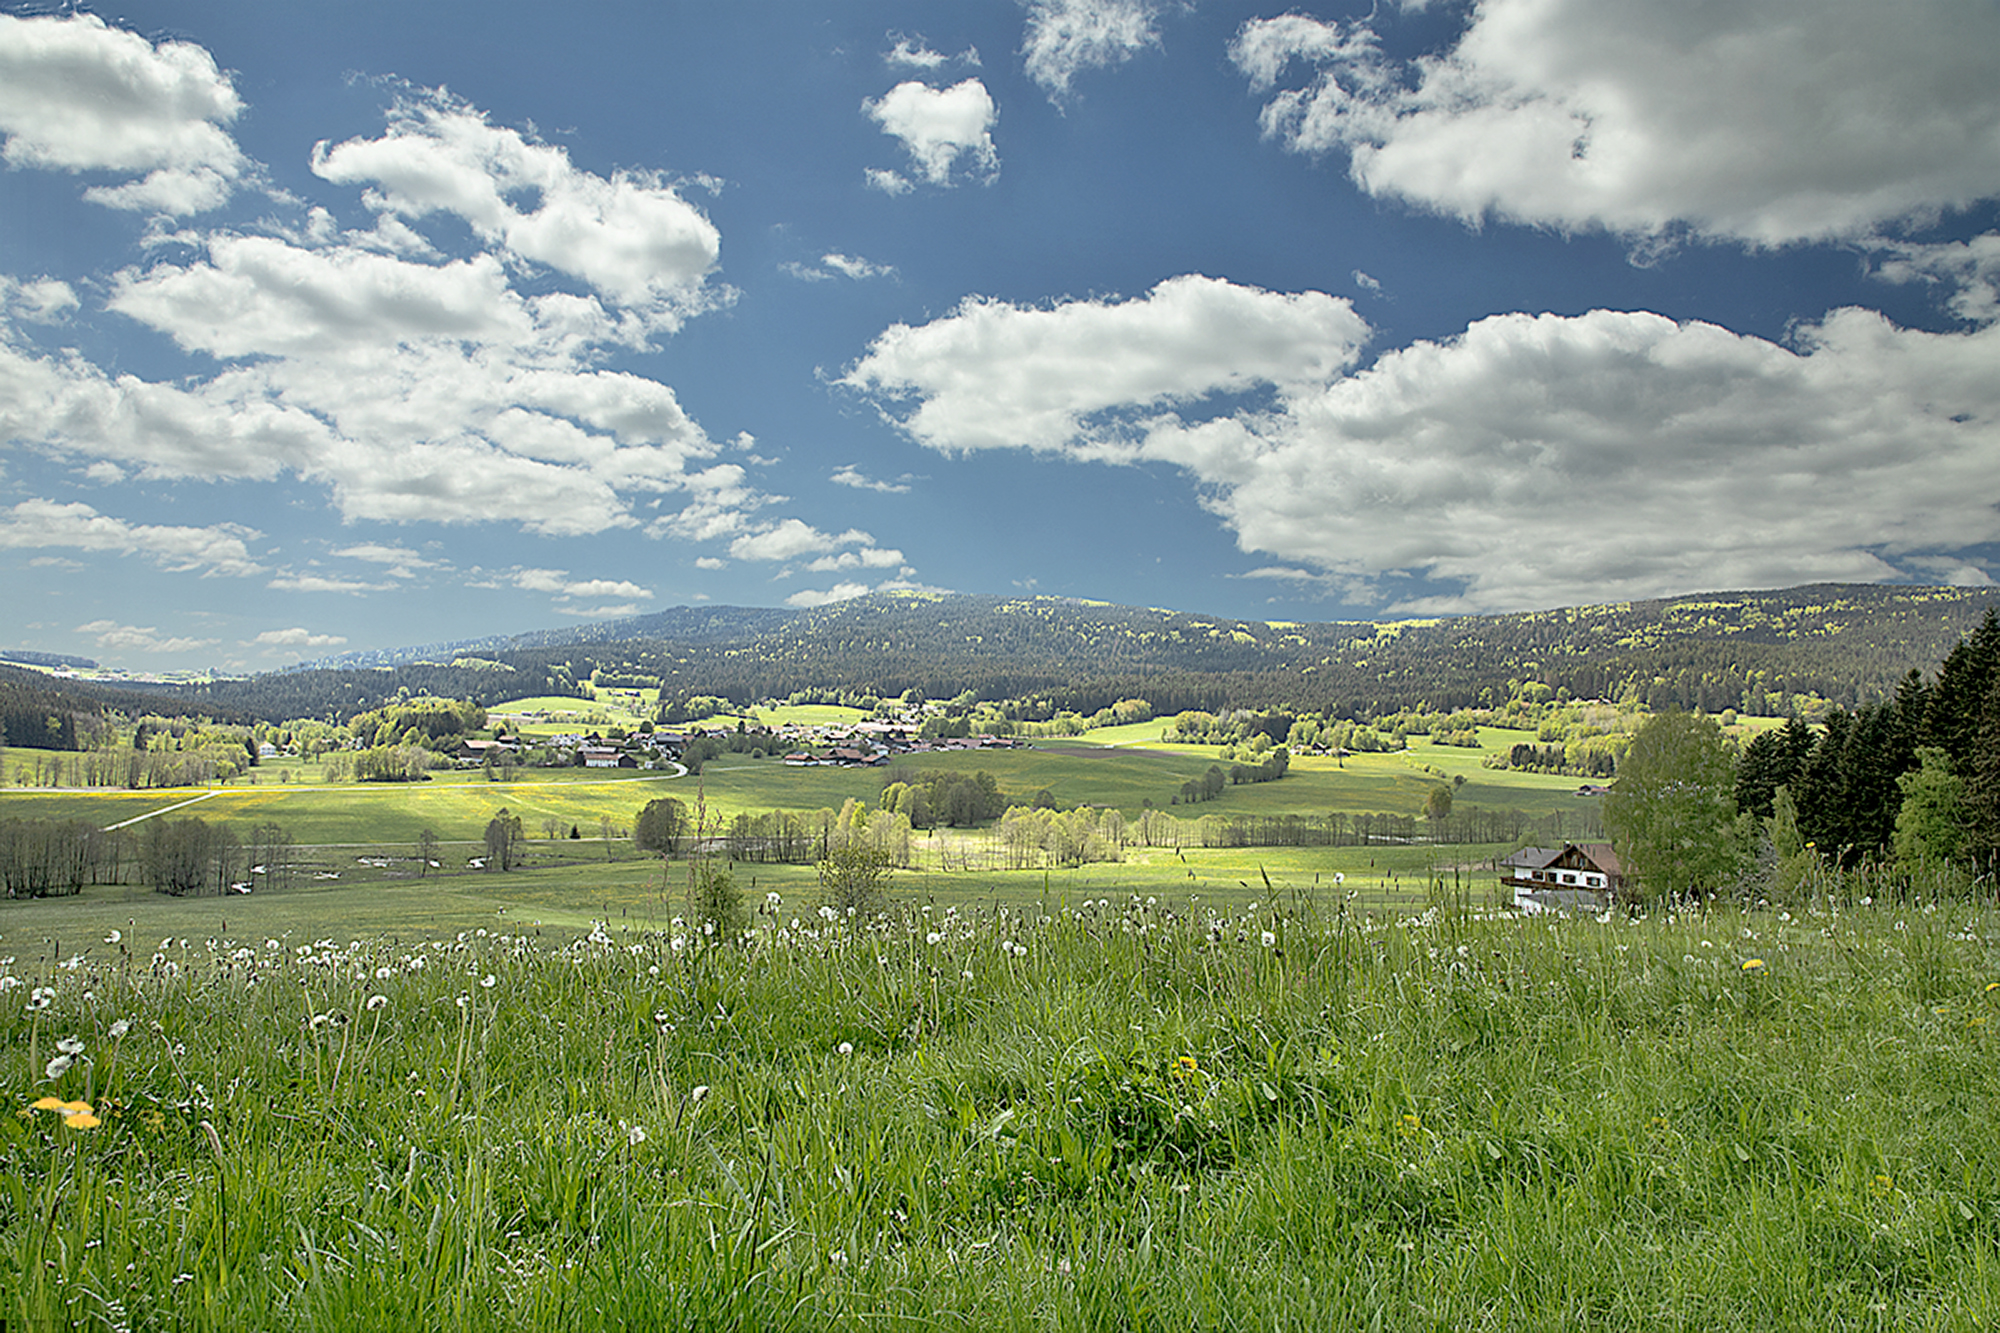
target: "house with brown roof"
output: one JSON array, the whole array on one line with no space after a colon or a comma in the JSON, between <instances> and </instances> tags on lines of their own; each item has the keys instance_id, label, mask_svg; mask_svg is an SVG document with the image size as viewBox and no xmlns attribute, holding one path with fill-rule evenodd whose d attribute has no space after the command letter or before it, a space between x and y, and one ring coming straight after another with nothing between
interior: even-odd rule
<instances>
[{"instance_id":1,"label":"house with brown roof","mask_svg":"<svg viewBox=\"0 0 2000 1333\"><path fill-rule=\"evenodd\" d=\"M1525 848L1500 861L1502 889L1511 892L1515 905L1525 911L1604 911L1626 887L1622 864L1610 842L1566 843L1562 849Z\"/></svg>"}]
</instances>

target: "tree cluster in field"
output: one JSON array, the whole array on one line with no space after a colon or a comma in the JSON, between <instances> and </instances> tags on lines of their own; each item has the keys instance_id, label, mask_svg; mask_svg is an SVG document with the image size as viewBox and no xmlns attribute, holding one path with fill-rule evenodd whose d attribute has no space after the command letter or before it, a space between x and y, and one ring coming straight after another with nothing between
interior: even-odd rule
<instances>
[{"instance_id":1,"label":"tree cluster in field","mask_svg":"<svg viewBox=\"0 0 2000 1333\"><path fill-rule=\"evenodd\" d=\"M850 797L839 810L744 812L710 828L696 829L697 819L679 799L667 797L649 801L635 816L631 835L636 849L666 858L681 856L720 856L732 861L781 864L810 864L825 860L832 853L854 847L865 848L896 866L910 865L912 825L907 814L885 806L871 811L865 803Z\"/></svg>"},{"instance_id":2,"label":"tree cluster in field","mask_svg":"<svg viewBox=\"0 0 2000 1333\"><path fill-rule=\"evenodd\" d=\"M296 867L294 840L274 823L257 824L243 837L229 826L192 818L172 820L161 818L129 830L104 830L82 821L0 820L0 892L14 898L73 894L88 886L140 882L173 896L226 893L233 886L254 883L272 887L289 887Z\"/></svg>"},{"instance_id":3,"label":"tree cluster in field","mask_svg":"<svg viewBox=\"0 0 2000 1333\"><path fill-rule=\"evenodd\" d=\"M78 894L85 886L122 883L127 869L125 840L116 833L108 833L85 821L0 819L0 894L10 898L37 898Z\"/></svg>"},{"instance_id":4,"label":"tree cluster in field","mask_svg":"<svg viewBox=\"0 0 2000 1333\"><path fill-rule=\"evenodd\" d=\"M471 699L431 696L411 696L385 706L355 715L346 724L349 737L363 749L396 746L455 746L463 737L483 731L487 724L487 709Z\"/></svg>"},{"instance_id":5,"label":"tree cluster in field","mask_svg":"<svg viewBox=\"0 0 2000 1333\"><path fill-rule=\"evenodd\" d=\"M1979 627L1949 652L1932 680L1911 671L1893 699L1831 713L1818 731L1797 720L1753 738L1738 757L1714 720L1684 713L1661 713L1647 722L1636 737L1605 806L1605 821L1645 896L1676 898L1736 884L1774 900L1792 896L1824 869L1889 864L1909 874L1941 868L1977 881L2000 874L2000 617L1990 610Z\"/></svg>"},{"instance_id":6,"label":"tree cluster in field","mask_svg":"<svg viewBox=\"0 0 2000 1333\"><path fill-rule=\"evenodd\" d=\"M779 753L783 740L764 727L752 727L740 720L735 731L706 732L690 737L681 752L680 761L690 773L699 773L706 763L722 754L747 754L762 757Z\"/></svg>"},{"instance_id":7,"label":"tree cluster in field","mask_svg":"<svg viewBox=\"0 0 2000 1333\"><path fill-rule=\"evenodd\" d=\"M1001 815L1011 802L991 773L981 769L970 775L952 771L922 771L912 775L903 769L892 770L880 801L881 809L905 815L913 828L949 827L962 828L984 823Z\"/></svg>"},{"instance_id":8,"label":"tree cluster in field","mask_svg":"<svg viewBox=\"0 0 2000 1333\"><path fill-rule=\"evenodd\" d=\"M997 835L1004 850L1006 869L1075 867L1090 863L1122 861L1128 838L1127 824L1120 810L1084 806L1069 810L1017 806L1009 809L998 824Z\"/></svg>"}]
</instances>

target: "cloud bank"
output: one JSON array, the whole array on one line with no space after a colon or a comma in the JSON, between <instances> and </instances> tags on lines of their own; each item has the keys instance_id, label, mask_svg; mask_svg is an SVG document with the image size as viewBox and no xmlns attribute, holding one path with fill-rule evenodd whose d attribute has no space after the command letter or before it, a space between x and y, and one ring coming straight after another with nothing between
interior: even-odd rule
<instances>
[{"instance_id":1,"label":"cloud bank","mask_svg":"<svg viewBox=\"0 0 2000 1333\"><path fill-rule=\"evenodd\" d=\"M1839 310L1800 330L1792 347L1642 312L1491 316L1453 339L1390 350L1361 372L1347 372L1367 329L1344 301L1314 293L1283 295L1182 277L1128 303L1075 302L1039 309L978 300L929 325L888 329L844 379L875 398L911 438L942 453L1018 448L1083 460L1167 464L1185 470L1246 551L1265 552L1398 611L1503 611L1680 592L1694 586L1761 587L1825 580L1872 581L1932 573L1945 552L2000 539L1992 482L2000 469L2000 327L1949 335L1899 329L1872 311ZM1446 594L1397 594L1411 577L1445 585ZM1245 404L1228 396L1258 384L1270 401ZM1095 360L1074 356L1082 345L1115 349Z\"/></svg>"}]
</instances>

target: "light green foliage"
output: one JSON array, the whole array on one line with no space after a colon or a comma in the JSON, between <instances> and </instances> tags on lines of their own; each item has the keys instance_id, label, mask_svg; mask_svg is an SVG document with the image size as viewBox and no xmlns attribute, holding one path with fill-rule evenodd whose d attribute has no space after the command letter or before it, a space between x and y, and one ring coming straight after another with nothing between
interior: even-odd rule
<instances>
[{"instance_id":1,"label":"light green foliage","mask_svg":"<svg viewBox=\"0 0 2000 1333\"><path fill-rule=\"evenodd\" d=\"M723 943L733 942L740 936L748 921L748 913L741 889L736 885L733 873L726 867L707 861L699 861L691 868L688 899L689 921L704 937Z\"/></svg>"},{"instance_id":2,"label":"light green foliage","mask_svg":"<svg viewBox=\"0 0 2000 1333\"><path fill-rule=\"evenodd\" d=\"M840 920L871 918L889 904L886 891L893 865L889 852L856 839L843 846L834 846L816 866L822 907L830 908Z\"/></svg>"},{"instance_id":3,"label":"light green foliage","mask_svg":"<svg viewBox=\"0 0 2000 1333\"><path fill-rule=\"evenodd\" d=\"M1734 832L1734 752L1713 718L1674 712L1655 715L1637 733L1604 806L1604 818L1629 878L1636 878L1640 900L1676 900L1720 888L1736 870L1742 857Z\"/></svg>"},{"instance_id":4,"label":"light green foliage","mask_svg":"<svg viewBox=\"0 0 2000 1333\"><path fill-rule=\"evenodd\" d=\"M647 802L634 820L632 836L635 847L640 851L667 857L679 851L683 840L691 831L685 804L676 798L660 797Z\"/></svg>"},{"instance_id":5,"label":"light green foliage","mask_svg":"<svg viewBox=\"0 0 2000 1333\"><path fill-rule=\"evenodd\" d=\"M1896 861L1912 868L1956 862L1971 844L1973 819L1965 782L1957 775L1943 749L1922 746L1917 752L1920 768L1900 776L1897 781L1903 799L1896 819L1893 845Z\"/></svg>"}]
</instances>

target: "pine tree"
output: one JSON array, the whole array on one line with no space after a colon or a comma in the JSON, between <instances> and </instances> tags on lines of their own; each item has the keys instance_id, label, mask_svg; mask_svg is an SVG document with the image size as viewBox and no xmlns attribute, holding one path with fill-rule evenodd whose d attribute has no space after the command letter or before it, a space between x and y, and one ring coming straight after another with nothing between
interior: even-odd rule
<instances>
[{"instance_id":1,"label":"pine tree","mask_svg":"<svg viewBox=\"0 0 2000 1333\"><path fill-rule=\"evenodd\" d=\"M1982 708L2000 676L2000 613L1990 607L1980 625L1954 648L1941 665L1926 704L1921 742L1944 750L1960 776L1969 776L1974 753L1974 742L1980 730Z\"/></svg>"}]
</instances>

